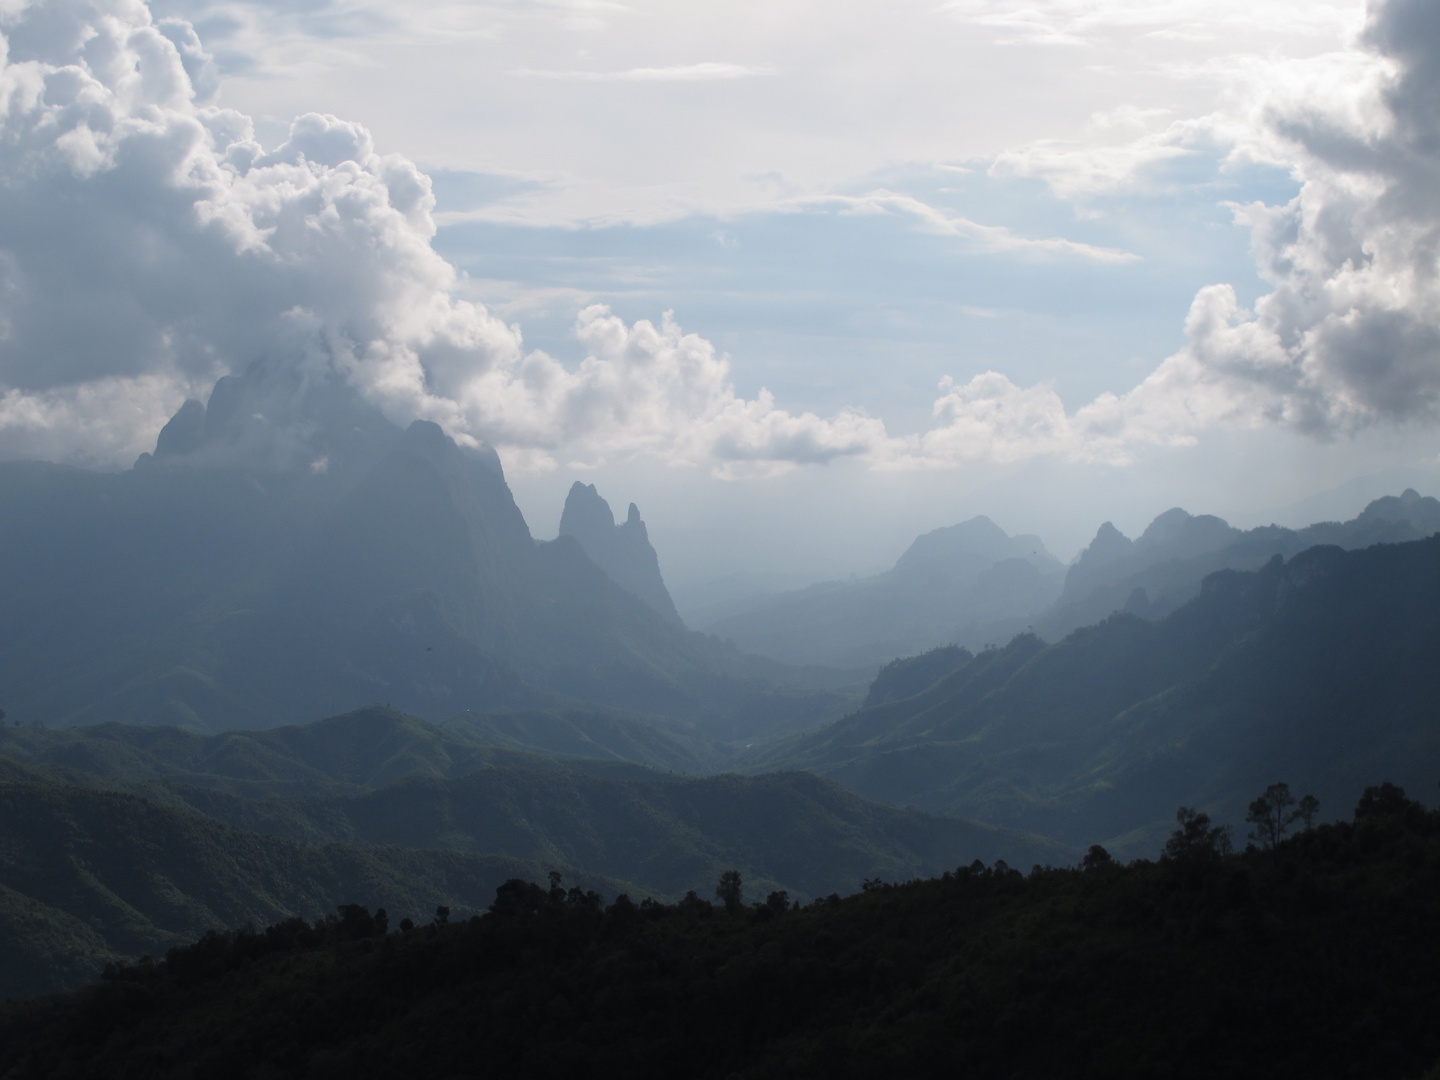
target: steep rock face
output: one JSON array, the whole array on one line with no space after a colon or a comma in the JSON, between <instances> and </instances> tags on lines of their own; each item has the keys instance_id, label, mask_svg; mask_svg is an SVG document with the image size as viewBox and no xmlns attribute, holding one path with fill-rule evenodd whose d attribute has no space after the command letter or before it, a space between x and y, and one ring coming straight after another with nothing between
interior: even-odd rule
<instances>
[{"instance_id":1,"label":"steep rock face","mask_svg":"<svg viewBox=\"0 0 1440 1080\"><path fill-rule=\"evenodd\" d=\"M1133 552L1134 541L1126 537L1110 522L1106 520L1099 528L1095 537L1087 548L1082 551L1066 573L1063 599L1069 599L1093 587L1111 575L1109 569L1123 562Z\"/></svg>"},{"instance_id":2,"label":"steep rock face","mask_svg":"<svg viewBox=\"0 0 1440 1080\"><path fill-rule=\"evenodd\" d=\"M343 385L298 385L259 367L219 382L206 405L187 401L155 448L128 472L104 474L34 462L0 462L0 685L5 710L18 721L62 727L111 720L182 726L199 731L270 727L383 701L434 718L475 710L582 703L687 718L735 738L794 721L827 695L791 694L743 671L743 660L683 628L670 605L639 516L610 532L620 552L647 557L654 590L643 600L596 565L572 535L539 544L531 536L492 450L460 447L435 424L419 420L403 431Z\"/></svg>"},{"instance_id":3,"label":"steep rock face","mask_svg":"<svg viewBox=\"0 0 1440 1080\"><path fill-rule=\"evenodd\" d=\"M201 445L206 412L204 404L194 399L184 401L181 407L159 433L154 456L160 458L185 455L194 451Z\"/></svg>"},{"instance_id":4,"label":"steep rock face","mask_svg":"<svg viewBox=\"0 0 1440 1080\"><path fill-rule=\"evenodd\" d=\"M617 525L610 507L594 486L576 481L568 493L559 528L559 535L573 537L589 557L618 584L641 599L667 620L678 625L682 622L662 578L656 553L648 538L648 532L635 503L630 503L626 521Z\"/></svg>"}]
</instances>

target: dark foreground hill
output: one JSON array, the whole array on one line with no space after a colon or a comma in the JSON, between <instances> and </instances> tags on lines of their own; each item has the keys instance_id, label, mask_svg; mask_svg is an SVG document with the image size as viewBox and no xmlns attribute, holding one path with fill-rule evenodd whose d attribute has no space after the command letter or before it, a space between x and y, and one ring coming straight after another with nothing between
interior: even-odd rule
<instances>
[{"instance_id":1,"label":"dark foreground hill","mask_svg":"<svg viewBox=\"0 0 1440 1080\"><path fill-rule=\"evenodd\" d=\"M1319 826L1268 850L1223 857L1202 842L1161 860L1120 866L1093 854L1084 871L969 867L934 878L796 906L778 895L728 913L697 896L670 908L511 881L500 889L486 916L390 934L363 910L351 908L317 926L295 921L258 933L215 935L153 964L112 971L101 985L70 997L8 1006L0 1016L0 1076L145 1078L590 1076L659 1077L1235 1077L1313 1076L1408 1080L1440 1062L1440 818L1392 789L1370 790L1352 823Z\"/></svg>"},{"instance_id":2,"label":"dark foreground hill","mask_svg":"<svg viewBox=\"0 0 1440 1080\"><path fill-rule=\"evenodd\" d=\"M1183 802L1232 819L1242 814L1251 792L1278 776L1332 807L1367 776L1389 775L1413 789L1429 788L1440 776L1440 537L1355 551L1319 547L1253 572L1224 571L1208 577L1201 595L1158 623L1121 613L1048 646L1032 634L975 655L955 648L896 664L881 675L866 707L839 722L752 752L754 768L799 768L820 772L871 798L1025 828L1077 844L1098 840L1128 854L1154 849L1175 803Z\"/></svg>"}]
</instances>

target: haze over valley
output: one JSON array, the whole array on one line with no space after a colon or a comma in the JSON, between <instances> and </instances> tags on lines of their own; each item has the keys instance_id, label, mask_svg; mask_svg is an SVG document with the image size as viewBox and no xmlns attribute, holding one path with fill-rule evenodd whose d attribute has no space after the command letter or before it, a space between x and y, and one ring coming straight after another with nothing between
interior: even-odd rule
<instances>
[{"instance_id":1,"label":"haze over valley","mask_svg":"<svg viewBox=\"0 0 1440 1080\"><path fill-rule=\"evenodd\" d=\"M0 1077L659 1076L1440 1076L1440 664L1440 10L1429 0L890 4L432 3L382 0L21 0L0 22Z\"/></svg>"}]
</instances>

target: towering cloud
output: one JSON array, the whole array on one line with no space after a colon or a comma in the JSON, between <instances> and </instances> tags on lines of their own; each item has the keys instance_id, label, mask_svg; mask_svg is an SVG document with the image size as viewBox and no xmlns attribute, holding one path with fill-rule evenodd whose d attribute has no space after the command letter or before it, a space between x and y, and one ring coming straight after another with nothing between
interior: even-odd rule
<instances>
[{"instance_id":1,"label":"towering cloud","mask_svg":"<svg viewBox=\"0 0 1440 1080\"><path fill-rule=\"evenodd\" d=\"M1247 68L1247 108L1130 149L1129 161L1174 155L1179 141L1201 128L1244 153L1288 166L1303 186L1288 205L1239 208L1270 291L1247 312L1226 283L1201 289L1186 321L1187 344L1136 387L1069 411L1050 386L1019 387L996 371L942 384L931 430L900 439L859 409L822 417L783 410L768 393L738 395L725 357L670 318L627 324L599 305L580 312L575 331L587 354L574 365L525 348L519 330L459 295L456 270L434 251L431 182L406 158L381 152L360 124L312 113L296 118L282 146L262 148L246 115L209 104L218 84L215 67L188 23L154 19L141 0L23 0L0 11L0 453L115 464L134 460L187 398L204 398L221 375L281 370L284 394L326 384L354 390L397 422L432 419L462 442L488 441L513 461L539 466L644 454L733 476L855 456L888 467L947 467L978 459L1017 460L1039 454L1123 463L1145 446L1184 444L1208 426L1277 424L1322 437L1383 423L1435 422L1440 413L1440 16L1431 0L1377 0L1356 46L1343 54ZM1067 257L1122 259L1126 253L1070 244ZM919 214L922 204L885 194L883 207ZM986 242L1005 250L1025 242L993 229ZM974 231L973 223L947 217L934 228Z\"/></svg>"},{"instance_id":2,"label":"towering cloud","mask_svg":"<svg viewBox=\"0 0 1440 1080\"><path fill-rule=\"evenodd\" d=\"M1238 220L1250 228L1257 267L1274 289L1245 311L1230 284L1209 285L1196 295L1186 322L1187 345L1126 395L1105 395L1070 414L1049 387L1019 388L992 371L964 385L946 384L935 410L940 423L899 460L942 464L983 456L1006 460L1048 452L1079 460L1127 461L1142 445L1184 444L1209 427L1279 425L1323 438L1377 424L1434 423L1440 415L1440 12L1430 0L1379 0L1371 5L1363 36L1348 53L1263 67L1247 72L1248 113L1177 126L1171 137L1139 148L1152 157L1164 157L1198 129L1231 142L1236 154L1287 166L1302 185L1299 194L1285 205L1237 207ZM1059 163L1051 179L1059 191L1075 187Z\"/></svg>"},{"instance_id":3,"label":"towering cloud","mask_svg":"<svg viewBox=\"0 0 1440 1080\"><path fill-rule=\"evenodd\" d=\"M1440 52L1440 9L1425 0L1387 0L1374 4L1355 55L1293 66L1262 90L1250 150L1290 164L1303 187L1287 205L1240 207L1239 219L1251 227L1257 267L1275 288L1244 312L1229 285L1211 286L1197 294L1186 326L1189 343L1129 397L1136 411L1170 408L1194 426L1221 421L1284 424L1304 432L1327 435L1378 423L1440 420Z\"/></svg>"},{"instance_id":4,"label":"towering cloud","mask_svg":"<svg viewBox=\"0 0 1440 1080\"><path fill-rule=\"evenodd\" d=\"M331 116L301 115L283 145L267 151L257 142L249 117L205 104L216 85L214 69L189 24L155 20L140 0L49 0L5 9L0 86L0 436L0 453L120 463L151 447L165 420L189 397L204 397L217 378L263 364L291 394L327 382L351 386L395 420L434 419L462 441L487 440L544 464L554 449L597 455L651 450L679 460L768 468L862 452L875 442L879 423L848 412L830 421L780 411L766 394L750 401L734 394L723 357L670 322L626 326L600 308L582 312L578 332L592 352L575 370L522 347L521 332L456 294L457 272L434 251L431 183L410 161L378 151L364 127Z\"/></svg>"}]
</instances>

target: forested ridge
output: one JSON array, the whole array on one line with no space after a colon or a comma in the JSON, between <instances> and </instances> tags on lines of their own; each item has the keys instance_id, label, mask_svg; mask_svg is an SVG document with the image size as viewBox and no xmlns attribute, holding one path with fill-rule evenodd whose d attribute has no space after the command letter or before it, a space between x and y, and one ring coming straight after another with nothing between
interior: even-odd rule
<instances>
[{"instance_id":1,"label":"forested ridge","mask_svg":"<svg viewBox=\"0 0 1440 1080\"><path fill-rule=\"evenodd\" d=\"M735 867L758 889L810 894L854 891L865 878L931 875L961 860L1066 861L1074 856L1063 846L1020 832L873 803L809 773L778 773L760 777L674 775L621 762L561 762L439 738L447 732L383 710L370 710L303 728L203 739L182 733L119 726L63 734L14 729L0 740L0 999L73 989L97 978L107 962L131 961L192 940L206 931L319 915L348 900L386 906L397 920L451 905L458 915L485 909L499 884L513 877L540 878L551 868L610 899L622 891L669 901ZM29 765L2 753L8 747L31 751Z\"/></svg>"},{"instance_id":2,"label":"forested ridge","mask_svg":"<svg viewBox=\"0 0 1440 1080\"><path fill-rule=\"evenodd\" d=\"M154 963L112 969L99 986L69 996L12 1004L0 1014L0 1077L479 1077L506 1073L649 1076L1213 1076L1421 1077L1440 1060L1440 816L1386 785L1367 790L1350 822L1315 825L1269 844L1263 821L1282 822L1257 799L1255 844L1233 856L1204 815L1185 812L1164 856L1121 865L1094 848L1081 868L1018 870L978 864L902 885L870 881L860 894L799 903L780 894L714 904L697 895L671 906L620 898L606 906L596 893L511 880L483 917L399 929L358 905L313 925L297 918L265 930L213 934Z\"/></svg>"}]
</instances>

